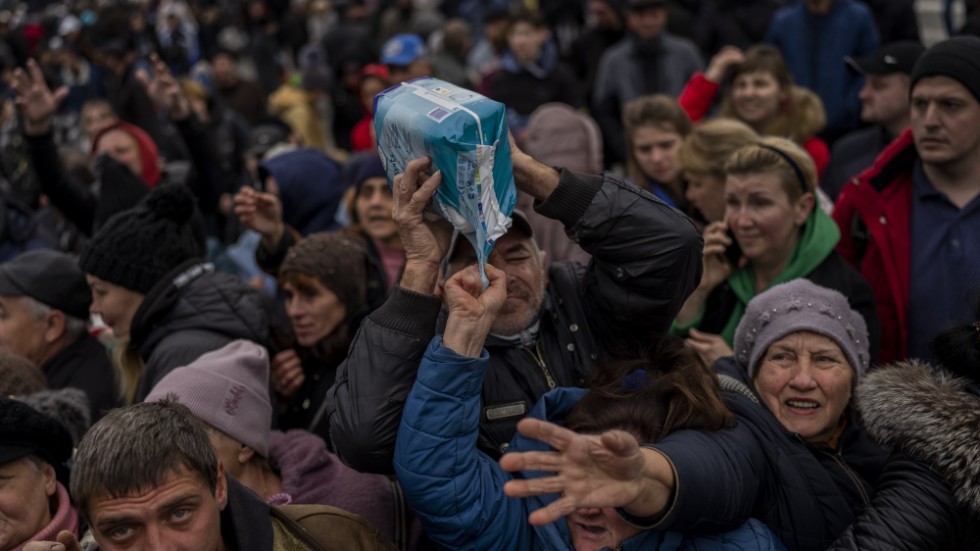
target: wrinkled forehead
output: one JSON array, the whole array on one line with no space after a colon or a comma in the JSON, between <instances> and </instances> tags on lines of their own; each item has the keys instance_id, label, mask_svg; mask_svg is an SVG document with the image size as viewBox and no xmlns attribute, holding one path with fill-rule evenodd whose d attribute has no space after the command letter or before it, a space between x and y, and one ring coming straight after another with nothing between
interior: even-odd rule
<instances>
[{"instance_id":1,"label":"wrinkled forehead","mask_svg":"<svg viewBox=\"0 0 980 551\"><path fill-rule=\"evenodd\" d=\"M521 245L526 246L533 251L536 247L534 240L525 232L515 225L510 228L506 234L498 239L494 245L493 251L504 253L513 248ZM477 260L477 254L469 240L461 234L457 233L454 238L452 251L449 262L454 266L471 264Z\"/></svg>"}]
</instances>

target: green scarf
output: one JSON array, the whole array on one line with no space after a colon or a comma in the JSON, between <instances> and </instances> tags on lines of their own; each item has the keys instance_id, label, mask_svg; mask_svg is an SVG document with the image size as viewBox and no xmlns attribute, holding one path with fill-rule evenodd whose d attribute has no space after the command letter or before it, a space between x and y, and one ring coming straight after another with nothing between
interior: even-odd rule
<instances>
[{"instance_id":1,"label":"green scarf","mask_svg":"<svg viewBox=\"0 0 980 551\"><path fill-rule=\"evenodd\" d=\"M840 231L833 219L820 208L816 203L814 208L802 230L799 240L780 274L770 284L768 288L795 279L805 277L826 259L834 249L840 239ZM729 346L733 346L734 334L748 303L755 295L755 274L750 263L731 274L727 281L738 299L734 309L721 334Z\"/></svg>"}]
</instances>

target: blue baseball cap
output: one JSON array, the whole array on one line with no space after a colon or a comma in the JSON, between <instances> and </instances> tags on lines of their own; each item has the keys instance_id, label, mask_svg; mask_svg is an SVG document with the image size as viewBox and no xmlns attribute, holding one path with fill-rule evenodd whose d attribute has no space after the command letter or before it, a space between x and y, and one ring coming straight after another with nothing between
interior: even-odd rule
<instances>
[{"instance_id":1,"label":"blue baseball cap","mask_svg":"<svg viewBox=\"0 0 980 551\"><path fill-rule=\"evenodd\" d=\"M419 36L410 34L400 34L391 38L383 45L380 62L387 65L403 66L407 66L426 54L425 46L422 40Z\"/></svg>"}]
</instances>

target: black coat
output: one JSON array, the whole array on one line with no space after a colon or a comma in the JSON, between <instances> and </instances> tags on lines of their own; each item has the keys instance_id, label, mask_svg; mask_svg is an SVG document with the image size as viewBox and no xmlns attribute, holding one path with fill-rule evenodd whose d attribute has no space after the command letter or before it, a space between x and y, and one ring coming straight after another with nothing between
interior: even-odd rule
<instances>
[{"instance_id":1,"label":"black coat","mask_svg":"<svg viewBox=\"0 0 980 551\"><path fill-rule=\"evenodd\" d=\"M246 339L268 347L269 331L269 313L260 294L233 276L213 271L213 266L192 260L177 268L164 278L145 296L132 321L130 333L130 347L138 351L145 364L145 370L138 387L136 399L142 401L160 379L175 368L187 365L204 353L218 349L236 339Z\"/></svg>"},{"instance_id":2,"label":"black coat","mask_svg":"<svg viewBox=\"0 0 980 551\"><path fill-rule=\"evenodd\" d=\"M858 388L857 399L866 416L869 433L884 446L895 452L879 482L872 504L831 549L835 551L856 550L939 550L976 549L980 541L980 491L976 483L980 476L980 459L976 452L980 444L980 396L963 380L916 362L880 368L867 375Z\"/></svg>"},{"instance_id":3,"label":"black coat","mask_svg":"<svg viewBox=\"0 0 980 551\"><path fill-rule=\"evenodd\" d=\"M638 343L647 344L664 333L701 274L701 239L690 220L655 197L611 176L584 176L563 170L559 185L548 200L537 205L537 212L563 222L570 237L594 258L588 267L562 262L551 266L541 313L537 343L525 345L488 340L490 364L484 385L479 448L496 457L515 433L515 426L545 392L557 386L583 386L607 356L636 354ZM334 445L345 462L362 471L390 473L395 439L404 403L414 383L419 363L430 340L440 330L440 299L397 288L387 302L364 321L330 391L329 422Z\"/></svg>"},{"instance_id":4,"label":"black coat","mask_svg":"<svg viewBox=\"0 0 980 551\"><path fill-rule=\"evenodd\" d=\"M93 423L99 419L108 410L116 405L115 374L107 349L97 339L86 332L69 345L47 360L41 367L47 378L47 388L54 390L69 388L76 388L82 390L88 399Z\"/></svg>"},{"instance_id":5,"label":"black coat","mask_svg":"<svg viewBox=\"0 0 980 551\"><path fill-rule=\"evenodd\" d=\"M677 492L666 516L654 526L658 529L694 533L728 531L753 516L768 525L789 549L796 551L822 551L845 531L867 504L886 459L886 454L868 436L857 415L851 412L835 449L819 449L811 446L782 426L756 395L745 369L730 358L722 358L714 366L722 380L725 402L738 420L735 428L715 432L681 431L673 433L651 447L665 454L676 468Z\"/></svg>"}]
</instances>

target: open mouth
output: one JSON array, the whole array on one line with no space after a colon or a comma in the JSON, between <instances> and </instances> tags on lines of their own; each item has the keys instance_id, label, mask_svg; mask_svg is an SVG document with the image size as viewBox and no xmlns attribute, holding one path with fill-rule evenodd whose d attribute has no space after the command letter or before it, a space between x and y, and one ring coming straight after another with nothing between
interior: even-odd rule
<instances>
[{"instance_id":1,"label":"open mouth","mask_svg":"<svg viewBox=\"0 0 980 551\"><path fill-rule=\"evenodd\" d=\"M587 533L594 535L601 535L605 533L606 529L601 526L595 525L590 525L578 523L579 528Z\"/></svg>"},{"instance_id":2,"label":"open mouth","mask_svg":"<svg viewBox=\"0 0 980 551\"><path fill-rule=\"evenodd\" d=\"M821 408L820 404L814 401L809 400L791 399L784 401L785 405L793 409L807 411L811 411Z\"/></svg>"}]
</instances>

